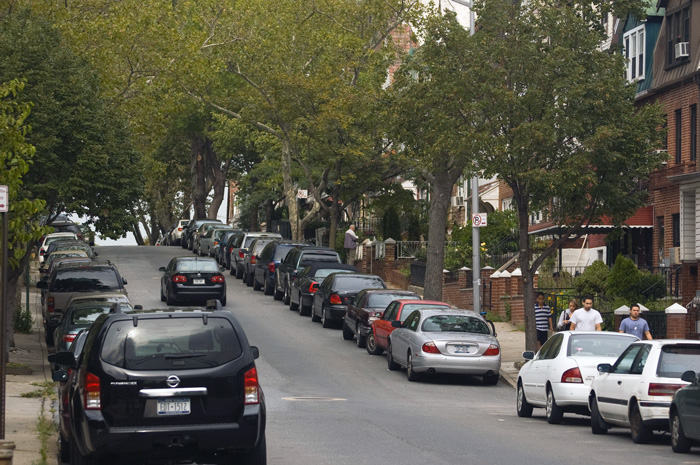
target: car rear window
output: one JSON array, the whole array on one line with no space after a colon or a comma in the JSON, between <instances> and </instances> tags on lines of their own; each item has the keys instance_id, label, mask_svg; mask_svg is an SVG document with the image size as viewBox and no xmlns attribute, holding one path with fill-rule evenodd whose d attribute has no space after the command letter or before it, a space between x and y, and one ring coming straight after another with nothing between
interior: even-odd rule
<instances>
[{"instance_id":1,"label":"car rear window","mask_svg":"<svg viewBox=\"0 0 700 465\"><path fill-rule=\"evenodd\" d=\"M447 309L451 307L447 305L421 304L408 304L404 305L401 313L400 320L402 322L415 310L428 307L433 308L443 308Z\"/></svg>"},{"instance_id":2,"label":"car rear window","mask_svg":"<svg viewBox=\"0 0 700 465\"><path fill-rule=\"evenodd\" d=\"M67 270L59 270L55 276L49 290L53 292L77 292L100 291L117 290L121 288L116 272L111 268L103 269L87 267Z\"/></svg>"},{"instance_id":3,"label":"car rear window","mask_svg":"<svg viewBox=\"0 0 700 465\"><path fill-rule=\"evenodd\" d=\"M70 320L72 325L92 325L99 316L103 314L109 313L111 307L111 303L106 303L102 304L97 303L87 306L81 306L72 310L70 314Z\"/></svg>"},{"instance_id":4,"label":"car rear window","mask_svg":"<svg viewBox=\"0 0 700 465\"><path fill-rule=\"evenodd\" d=\"M379 278L375 277L353 276L339 276L336 278L335 289L339 291L351 291L355 290L385 288L384 282Z\"/></svg>"},{"instance_id":5,"label":"car rear window","mask_svg":"<svg viewBox=\"0 0 700 465\"><path fill-rule=\"evenodd\" d=\"M212 260L199 260L193 259L191 260L181 260L177 262L177 271L184 272L215 272L215 273L219 272L218 264Z\"/></svg>"},{"instance_id":6,"label":"car rear window","mask_svg":"<svg viewBox=\"0 0 700 465\"><path fill-rule=\"evenodd\" d=\"M279 246L275 248L275 250L273 260L276 261L280 261L284 259L286 257L290 250L292 250L293 246Z\"/></svg>"},{"instance_id":7,"label":"car rear window","mask_svg":"<svg viewBox=\"0 0 700 465\"><path fill-rule=\"evenodd\" d=\"M397 294L373 294L369 296L368 307L378 307L385 308L394 300L402 298L406 298L409 296Z\"/></svg>"},{"instance_id":8,"label":"car rear window","mask_svg":"<svg viewBox=\"0 0 700 465\"><path fill-rule=\"evenodd\" d=\"M426 318L422 325L422 332L452 332L465 333L490 334L490 331L485 322L477 318L459 315L437 315Z\"/></svg>"},{"instance_id":9,"label":"car rear window","mask_svg":"<svg viewBox=\"0 0 700 465\"><path fill-rule=\"evenodd\" d=\"M659 361L657 369L657 375L661 377L680 378L683 372L690 370L700 373L700 345L688 344L673 344L671 345L666 345L662 347Z\"/></svg>"},{"instance_id":10,"label":"car rear window","mask_svg":"<svg viewBox=\"0 0 700 465\"><path fill-rule=\"evenodd\" d=\"M71 236L60 236L50 237L46 238L44 245L48 248L48 244L49 245L54 242L58 241L75 240L75 235Z\"/></svg>"},{"instance_id":11,"label":"car rear window","mask_svg":"<svg viewBox=\"0 0 700 465\"><path fill-rule=\"evenodd\" d=\"M314 277L319 278L324 278L328 276L333 273L350 273L354 272L350 270L336 269L317 269L315 273Z\"/></svg>"},{"instance_id":12,"label":"car rear window","mask_svg":"<svg viewBox=\"0 0 700 465\"><path fill-rule=\"evenodd\" d=\"M605 333L605 337L595 334L574 334L570 337L567 351L567 355L573 357L619 357L627 348L630 345L638 339L621 334L619 335Z\"/></svg>"},{"instance_id":13,"label":"car rear window","mask_svg":"<svg viewBox=\"0 0 700 465\"><path fill-rule=\"evenodd\" d=\"M118 321L110 325L102 347L101 356L104 361L112 365L131 370L145 370L194 369L218 366L242 356L242 348L236 331L227 319L218 317L210 317L206 319L200 317L192 318L178 318L158 319L139 318L134 326L134 320Z\"/></svg>"},{"instance_id":14,"label":"car rear window","mask_svg":"<svg viewBox=\"0 0 700 465\"><path fill-rule=\"evenodd\" d=\"M332 262L339 263L338 255L334 254L302 254L300 262L300 266L307 266L312 263L317 262Z\"/></svg>"}]
</instances>

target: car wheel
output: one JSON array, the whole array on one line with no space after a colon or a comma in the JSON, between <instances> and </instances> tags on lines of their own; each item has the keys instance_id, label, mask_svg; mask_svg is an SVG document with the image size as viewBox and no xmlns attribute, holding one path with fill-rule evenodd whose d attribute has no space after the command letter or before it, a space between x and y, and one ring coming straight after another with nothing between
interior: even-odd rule
<instances>
[{"instance_id":1,"label":"car wheel","mask_svg":"<svg viewBox=\"0 0 700 465\"><path fill-rule=\"evenodd\" d=\"M291 297L289 288L287 284L284 285L283 301L284 305L290 305L291 301Z\"/></svg>"},{"instance_id":2,"label":"car wheel","mask_svg":"<svg viewBox=\"0 0 700 465\"><path fill-rule=\"evenodd\" d=\"M80 452L74 439L70 441L70 461L71 465L97 465L99 461L94 458L89 456L83 456Z\"/></svg>"},{"instance_id":3,"label":"car wheel","mask_svg":"<svg viewBox=\"0 0 700 465\"><path fill-rule=\"evenodd\" d=\"M486 385L490 386L497 385L499 380L499 375L496 373L493 373L485 375L482 378L483 384Z\"/></svg>"},{"instance_id":4,"label":"car wheel","mask_svg":"<svg viewBox=\"0 0 700 465\"><path fill-rule=\"evenodd\" d=\"M644 424L640 414L638 405L635 402L630 409L629 418L632 439L634 443L641 444L645 444L650 442L653 434L653 430Z\"/></svg>"},{"instance_id":5,"label":"car wheel","mask_svg":"<svg viewBox=\"0 0 700 465\"><path fill-rule=\"evenodd\" d=\"M327 318L325 306L322 306L321 311L321 323L323 328L330 328L332 324L331 319Z\"/></svg>"},{"instance_id":6,"label":"car wheel","mask_svg":"<svg viewBox=\"0 0 700 465\"><path fill-rule=\"evenodd\" d=\"M238 278L235 268L233 266L229 266L229 272L230 276L234 276L234 277Z\"/></svg>"},{"instance_id":7,"label":"car wheel","mask_svg":"<svg viewBox=\"0 0 700 465\"><path fill-rule=\"evenodd\" d=\"M280 291L275 288L274 290L273 299L277 301L283 300L282 299L284 294Z\"/></svg>"},{"instance_id":8,"label":"car wheel","mask_svg":"<svg viewBox=\"0 0 700 465\"><path fill-rule=\"evenodd\" d=\"M389 343L386 354L387 362L387 366L388 370L393 371L398 369L399 365L395 362L393 358L392 351L391 343Z\"/></svg>"},{"instance_id":9,"label":"car wheel","mask_svg":"<svg viewBox=\"0 0 700 465\"><path fill-rule=\"evenodd\" d=\"M316 322L320 321L320 317L318 317L315 311L315 306L312 306L311 311L311 320L312 322Z\"/></svg>"},{"instance_id":10,"label":"car wheel","mask_svg":"<svg viewBox=\"0 0 700 465\"><path fill-rule=\"evenodd\" d=\"M53 331L49 330L51 329L47 327L45 333L45 339L47 346L53 346L54 344Z\"/></svg>"},{"instance_id":11,"label":"car wheel","mask_svg":"<svg viewBox=\"0 0 700 465\"><path fill-rule=\"evenodd\" d=\"M160 294L160 298L161 302L165 302L166 300L166 298L164 294L163 295L162 285L161 287Z\"/></svg>"},{"instance_id":12,"label":"car wheel","mask_svg":"<svg viewBox=\"0 0 700 465\"><path fill-rule=\"evenodd\" d=\"M406 366L407 370L407 379L412 382L416 381L420 379L420 377L419 373L415 372L414 369L412 362L412 355L409 350L407 357L407 362Z\"/></svg>"},{"instance_id":13,"label":"car wheel","mask_svg":"<svg viewBox=\"0 0 700 465\"><path fill-rule=\"evenodd\" d=\"M521 381L519 381L517 387L516 403L517 413L518 417L531 417L533 409L533 406L527 401Z\"/></svg>"},{"instance_id":14,"label":"car wheel","mask_svg":"<svg viewBox=\"0 0 700 465\"><path fill-rule=\"evenodd\" d=\"M670 426L671 440L672 450L677 453L685 453L689 451L691 447L691 441L685 436L678 411L674 409L675 410L671 413Z\"/></svg>"},{"instance_id":15,"label":"car wheel","mask_svg":"<svg viewBox=\"0 0 700 465\"><path fill-rule=\"evenodd\" d=\"M166 301L167 305L175 305L177 302L175 298L171 296L167 289L166 290Z\"/></svg>"},{"instance_id":16,"label":"car wheel","mask_svg":"<svg viewBox=\"0 0 700 465\"><path fill-rule=\"evenodd\" d=\"M349 328L345 322L343 322L342 331L342 335L344 340L351 340L353 339L354 335L353 331Z\"/></svg>"},{"instance_id":17,"label":"car wheel","mask_svg":"<svg viewBox=\"0 0 700 465\"><path fill-rule=\"evenodd\" d=\"M607 434L608 426L603 419L600 414L597 402L597 399L593 396L590 409L591 411L591 429L593 434Z\"/></svg>"},{"instance_id":18,"label":"car wheel","mask_svg":"<svg viewBox=\"0 0 700 465\"><path fill-rule=\"evenodd\" d=\"M251 279L253 288L255 291L259 291L262 287L262 286L255 278L254 273Z\"/></svg>"},{"instance_id":19,"label":"car wheel","mask_svg":"<svg viewBox=\"0 0 700 465\"><path fill-rule=\"evenodd\" d=\"M245 280L247 287L252 287L254 284L254 277L250 272L246 272L245 275Z\"/></svg>"},{"instance_id":20,"label":"car wheel","mask_svg":"<svg viewBox=\"0 0 700 465\"><path fill-rule=\"evenodd\" d=\"M373 332L370 332L367 337L366 344L366 348L367 352L371 355L381 355L383 351L383 349L382 349L377 346L375 337Z\"/></svg>"},{"instance_id":21,"label":"car wheel","mask_svg":"<svg viewBox=\"0 0 700 465\"><path fill-rule=\"evenodd\" d=\"M235 266L235 277L238 279L243 279L243 270L239 268L237 264L235 264L231 263L232 271Z\"/></svg>"},{"instance_id":22,"label":"car wheel","mask_svg":"<svg viewBox=\"0 0 700 465\"><path fill-rule=\"evenodd\" d=\"M225 294L221 299L219 299L222 306L225 306L227 301L227 298Z\"/></svg>"},{"instance_id":23,"label":"car wheel","mask_svg":"<svg viewBox=\"0 0 700 465\"><path fill-rule=\"evenodd\" d=\"M70 443L64 439L59 432L59 455L61 463L70 463Z\"/></svg>"},{"instance_id":24,"label":"car wheel","mask_svg":"<svg viewBox=\"0 0 700 465\"><path fill-rule=\"evenodd\" d=\"M363 336L358 325L356 333L356 343L358 348L364 348L366 345L366 336Z\"/></svg>"},{"instance_id":25,"label":"car wheel","mask_svg":"<svg viewBox=\"0 0 700 465\"><path fill-rule=\"evenodd\" d=\"M291 298L291 290L289 293L289 307L290 311L298 311L300 307L300 304L302 297L299 292L298 296L299 302L295 303Z\"/></svg>"},{"instance_id":26,"label":"car wheel","mask_svg":"<svg viewBox=\"0 0 700 465\"><path fill-rule=\"evenodd\" d=\"M267 465L266 454L266 442L264 434L260 439L260 440L257 446L253 449L242 454L234 459L231 463L232 465L236 464L245 465Z\"/></svg>"},{"instance_id":27,"label":"car wheel","mask_svg":"<svg viewBox=\"0 0 700 465\"><path fill-rule=\"evenodd\" d=\"M302 316L309 316L311 312L311 307L309 306L305 306L300 303L299 306L299 315ZM301 302L301 297L300 300Z\"/></svg>"},{"instance_id":28,"label":"car wheel","mask_svg":"<svg viewBox=\"0 0 700 465\"><path fill-rule=\"evenodd\" d=\"M267 295L273 295L274 291L274 286L269 284L269 280L266 275L264 278L264 294Z\"/></svg>"},{"instance_id":29,"label":"car wheel","mask_svg":"<svg viewBox=\"0 0 700 465\"><path fill-rule=\"evenodd\" d=\"M560 424L563 418L563 411L560 406L557 405L552 389L551 388L547 390L546 409L546 417L549 424Z\"/></svg>"}]
</instances>

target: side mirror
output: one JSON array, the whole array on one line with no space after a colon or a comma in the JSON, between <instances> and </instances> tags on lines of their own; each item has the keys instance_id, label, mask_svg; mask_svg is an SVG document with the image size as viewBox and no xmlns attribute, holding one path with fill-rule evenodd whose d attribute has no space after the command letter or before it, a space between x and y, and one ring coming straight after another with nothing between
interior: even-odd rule
<instances>
[{"instance_id":1,"label":"side mirror","mask_svg":"<svg viewBox=\"0 0 700 465\"><path fill-rule=\"evenodd\" d=\"M64 351L62 352L57 352L48 356L48 360L50 363L58 365L69 368L74 368L76 365L75 355L71 352Z\"/></svg>"},{"instance_id":2,"label":"side mirror","mask_svg":"<svg viewBox=\"0 0 700 465\"><path fill-rule=\"evenodd\" d=\"M165 267L161 267L160 266L159 271L164 272L166 271L166 268Z\"/></svg>"},{"instance_id":3,"label":"side mirror","mask_svg":"<svg viewBox=\"0 0 700 465\"><path fill-rule=\"evenodd\" d=\"M608 363L597 364L597 369L599 373L611 373L612 371L612 365Z\"/></svg>"},{"instance_id":4,"label":"side mirror","mask_svg":"<svg viewBox=\"0 0 700 465\"><path fill-rule=\"evenodd\" d=\"M524 359L529 360L533 360L535 355L535 352L531 351L524 351L522 355Z\"/></svg>"},{"instance_id":5,"label":"side mirror","mask_svg":"<svg viewBox=\"0 0 700 465\"><path fill-rule=\"evenodd\" d=\"M36 287L40 289L48 289L48 282L46 281L41 280L37 282Z\"/></svg>"},{"instance_id":6,"label":"side mirror","mask_svg":"<svg viewBox=\"0 0 700 465\"><path fill-rule=\"evenodd\" d=\"M68 373L64 370L59 370L52 372L52 380L55 382L66 382L68 378Z\"/></svg>"},{"instance_id":7,"label":"side mirror","mask_svg":"<svg viewBox=\"0 0 700 465\"><path fill-rule=\"evenodd\" d=\"M127 285L127 281L125 277L124 279L122 276L122 279L123 285Z\"/></svg>"},{"instance_id":8,"label":"side mirror","mask_svg":"<svg viewBox=\"0 0 700 465\"><path fill-rule=\"evenodd\" d=\"M696 378L696 374L693 370L688 370L683 373L680 380L691 383L695 382Z\"/></svg>"},{"instance_id":9,"label":"side mirror","mask_svg":"<svg viewBox=\"0 0 700 465\"><path fill-rule=\"evenodd\" d=\"M259 350L257 346L250 346L251 351L255 360L259 358Z\"/></svg>"},{"instance_id":10,"label":"side mirror","mask_svg":"<svg viewBox=\"0 0 700 465\"><path fill-rule=\"evenodd\" d=\"M391 326L394 328L401 328L403 327L403 323L402 322L397 320L393 320L391 323Z\"/></svg>"}]
</instances>

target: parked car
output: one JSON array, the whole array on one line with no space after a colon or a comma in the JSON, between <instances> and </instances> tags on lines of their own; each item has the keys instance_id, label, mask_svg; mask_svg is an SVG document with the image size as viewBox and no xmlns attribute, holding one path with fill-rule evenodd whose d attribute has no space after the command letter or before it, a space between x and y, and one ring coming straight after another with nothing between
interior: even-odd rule
<instances>
[{"instance_id":1,"label":"parked car","mask_svg":"<svg viewBox=\"0 0 700 465\"><path fill-rule=\"evenodd\" d=\"M193 253L202 256L209 256L209 250L213 242L213 234L215 230L229 230L233 229L230 225L218 223L204 223L198 230L194 236Z\"/></svg>"},{"instance_id":2,"label":"parked car","mask_svg":"<svg viewBox=\"0 0 700 465\"><path fill-rule=\"evenodd\" d=\"M67 258L83 258L90 259L89 255L83 250L77 249L73 250L69 249L67 250L62 250L53 252L47 256L43 264L40 266L39 271L41 275L46 275L51 267L51 266L56 259Z\"/></svg>"},{"instance_id":3,"label":"parked car","mask_svg":"<svg viewBox=\"0 0 700 465\"><path fill-rule=\"evenodd\" d=\"M113 302L106 300L98 301L95 300L91 301L79 301L67 306L61 322L54 331L55 352L68 351L78 332L84 329L89 329L99 315L109 313L113 306ZM121 302L130 309L133 309L128 302Z\"/></svg>"},{"instance_id":4,"label":"parked car","mask_svg":"<svg viewBox=\"0 0 700 465\"><path fill-rule=\"evenodd\" d=\"M242 231L231 234L226 241L226 244L222 247L222 251L220 253L220 261L224 268L229 269L231 268L231 260L233 252L235 245L241 236L245 235L246 232ZM235 275L235 269L233 274Z\"/></svg>"},{"instance_id":5,"label":"parked car","mask_svg":"<svg viewBox=\"0 0 700 465\"><path fill-rule=\"evenodd\" d=\"M688 370L682 374L681 380L690 383L676 391L673 398L669 412L669 421L672 450L677 453L683 453L688 452L695 443L700 440L700 388L698 376L694 370Z\"/></svg>"},{"instance_id":6,"label":"parked car","mask_svg":"<svg viewBox=\"0 0 700 465\"><path fill-rule=\"evenodd\" d=\"M323 327L328 328L334 323L342 323L348 306L359 292L364 289L387 289L386 284L379 276L359 273L332 273L324 279L315 294L312 306L311 318L313 322L321 321Z\"/></svg>"},{"instance_id":7,"label":"parked car","mask_svg":"<svg viewBox=\"0 0 700 465\"><path fill-rule=\"evenodd\" d=\"M213 230L210 238L207 240L212 242L202 250L206 250L205 254L213 258L217 259L218 251L220 247L220 244L224 236L228 233L232 233L240 230L228 227L230 228L217 229Z\"/></svg>"},{"instance_id":8,"label":"parked car","mask_svg":"<svg viewBox=\"0 0 700 465\"><path fill-rule=\"evenodd\" d=\"M182 234L184 229L190 220L188 219L180 219L172 228L170 234L169 233L168 238L167 245L181 245Z\"/></svg>"},{"instance_id":9,"label":"parked car","mask_svg":"<svg viewBox=\"0 0 700 465\"><path fill-rule=\"evenodd\" d=\"M242 278L248 287L252 287L256 290L260 290L261 285L256 285L254 278L255 269L258 257L267 245L273 242L281 240L277 238L269 238L261 237L255 239L251 244L243 259L243 276Z\"/></svg>"},{"instance_id":10,"label":"parked car","mask_svg":"<svg viewBox=\"0 0 700 465\"><path fill-rule=\"evenodd\" d=\"M265 295L273 295L274 291L274 279L276 269L289 252L290 250L302 244L290 242L292 241L282 241L276 240L268 243L257 256L253 270L253 286L256 291L262 287Z\"/></svg>"},{"instance_id":11,"label":"parked car","mask_svg":"<svg viewBox=\"0 0 700 465\"><path fill-rule=\"evenodd\" d=\"M387 354L388 370L394 370L405 366L409 382L418 380L425 374L443 373L482 376L484 384L493 385L498 383L501 360L500 345L485 319L475 312L466 310L446 309L420 309L412 312L404 322L395 321L391 324L397 329L389 335Z\"/></svg>"},{"instance_id":12,"label":"parked car","mask_svg":"<svg viewBox=\"0 0 700 465\"><path fill-rule=\"evenodd\" d=\"M342 334L344 340L351 340L355 338L358 347L364 348L368 334L372 332L371 327L374 321L378 320L383 314L388 305L395 299L420 299L419 295L411 291L387 289L380 290L374 289L367 289L359 292L347 308L343 323Z\"/></svg>"},{"instance_id":13,"label":"parked car","mask_svg":"<svg viewBox=\"0 0 700 465\"><path fill-rule=\"evenodd\" d=\"M88 245L93 246L95 245L95 231L90 228L89 225L85 224L80 224L79 227L83 235L83 239Z\"/></svg>"},{"instance_id":14,"label":"parked car","mask_svg":"<svg viewBox=\"0 0 700 465\"><path fill-rule=\"evenodd\" d=\"M674 392L688 383L680 378L685 371L700 369L700 341L694 340L668 339L636 342L628 347L620 356L614 364L604 363L598 365L599 376L593 381L589 398L589 406L591 413L591 429L594 434L604 434L613 426L631 428L631 438L636 443L647 443L651 440L654 430L669 431L669 410Z\"/></svg>"},{"instance_id":15,"label":"parked car","mask_svg":"<svg viewBox=\"0 0 700 465\"><path fill-rule=\"evenodd\" d=\"M160 291L161 301L167 302L168 305L175 305L178 301L219 299L222 305L226 305L226 285L224 276L220 271L217 263L209 257L194 257L186 256L173 258L166 267L158 269L164 273L161 279Z\"/></svg>"},{"instance_id":16,"label":"parked car","mask_svg":"<svg viewBox=\"0 0 700 465\"><path fill-rule=\"evenodd\" d=\"M242 326L230 311L154 310L126 314L115 313L100 316L91 327L81 356L77 361L71 352L60 352L53 355L52 361L75 372L68 392L68 409L70 413L70 462L93 465L105 463L192 461L200 462L266 464L266 444L265 437L266 415L265 403L254 360L258 357L258 348L250 346ZM61 381L67 378L67 370L54 372L53 379Z\"/></svg>"},{"instance_id":17,"label":"parked car","mask_svg":"<svg viewBox=\"0 0 700 465\"><path fill-rule=\"evenodd\" d=\"M94 259L98 257L98 253L94 251L94 249L86 243L77 239L72 241L57 241L50 244L47 248L45 255L46 258L52 253L57 251L68 250L82 250L86 252L90 258Z\"/></svg>"},{"instance_id":18,"label":"parked car","mask_svg":"<svg viewBox=\"0 0 700 465\"><path fill-rule=\"evenodd\" d=\"M291 289L289 293L289 306L290 310L294 311L298 310L301 316L309 316L313 302L314 296L321 282L329 275L333 273L356 273L360 271L357 268L351 265L333 262L312 262L295 275L295 279L291 282ZM279 297L277 291L275 291L275 298Z\"/></svg>"},{"instance_id":19,"label":"parked car","mask_svg":"<svg viewBox=\"0 0 700 465\"><path fill-rule=\"evenodd\" d=\"M39 249L39 263L42 264L44 263L46 251L48 247L52 242L56 241L73 240L77 240L77 234L70 232L64 232L62 233L55 233L47 234L44 238L42 244Z\"/></svg>"},{"instance_id":20,"label":"parked car","mask_svg":"<svg viewBox=\"0 0 700 465\"><path fill-rule=\"evenodd\" d=\"M282 299L285 305L290 305L290 295L292 284L301 270L312 263L317 262L342 263L339 255L335 250L325 247L321 247L309 245L305 245L296 248L290 251L285 258L276 269L275 276L275 300Z\"/></svg>"},{"instance_id":21,"label":"parked car","mask_svg":"<svg viewBox=\"0 0 700 465\"><path fill-rule=\"evenodd\" d=\"M47 281L38 281L37 288L47 289L42 304L42 314L47 344L52 345L54 328L60 324L63 311L68 300L76 294L92 292L114 292L128 295L125 287L127 280L121 276L116 266L109 262L92 262L88 264L80 263L63 265L55 270Z\"/></svg>"},{"instance_id":22,"label":"parked car","mask_svg":"<svg viewBox=\"0 0 700 465\"><path fill-rule=\"evenodd\" d=\"M226 268L226 260L224 252L228 250L226 245L231 237L238 233L243 233L239 230L222 230L214 234L215 235L213 251L213 256L219 265Z\"/></svg>"},{"instance_id":23,"label":"parked car","mask_svg":"<svg viewBox=\"0 0 700 465\"><path fill-rule=\"evenodd\" d=\"M222 223L220 220L216 219L217 220L208 220L199 224L188 229L186 233L187 239L187 248L195 253L198 253L195 249L200 231L204 231L206 226L215 224L220 225L226 227L230 227L227 225Z\"/></svg>"},{"instance_id":24,"label":"parked car","mask_svg":"<svg viewBox=\"0 0 700 465\"><path fill-rule=\"evenodd\" d=\"M249 248L254 240L258 238L277 239L282 241L282 236L278 233L256 232L244 232L243 234L237 237L235 241L229 249L229 263L230 275L234 276L238 279L242 279L244 276L244 261Z\"/></svg>"},{"instance_id":25,"label":"parked car","mask_svg":"<svg viewBox=\"0 0 700 465\"><path fill-rule=\"evenodd\" d=\"M523 353L523 357L528 360L521 368L518 375L516 402L518 417L531 417L533 407L545 408L545 414L549 424L557 424L561 422L565 412L589 415L588 404L591 383L598 374L597 367L599 363L613 363L628 346L639 339L632 335L608 332L592 331L562 331L550 337L537 353L527 351Z\"/></svg>"},{"instance_id":26,"label":"parked car","mask_svg":"<svg viewBox=\"0 0 700 465\"><path fill-rule=\"evenodd\" d=\"M82 231L79 226L69 219L64 215L60 215L47 225L53 228L53 233L66 232L74 233L78 240L84 240Z\"/></svg>"},{"instance_id":27,"label":"parked car","mask_svg":"<svg viewBox=\"0 0 700 465\"><path fill-rule=\"evenodd\" d=\"M191 237L196 230L204 223L221 223L221 221L217 219L191 219L183 229L180 243L183 248L188 249L192 249Z\"/></svg>"},{"instance_id":28,"label":"parked car","mask_svg":"<svg viewBox=\"0 0 700 465\"><path fill-rule=\"evenodd\" d=\"M395 329L392 325L393 321L403 322L412 312L420 308L425 308L448 309L453 307L449 304L444 302L412 299L399 299L390 303L385 310L380 318L373 322L372 327L372 333L368 334L366 345L367 351L372 355L381 355L388 347L388 337Z\"/></svg>"}]
</instances>

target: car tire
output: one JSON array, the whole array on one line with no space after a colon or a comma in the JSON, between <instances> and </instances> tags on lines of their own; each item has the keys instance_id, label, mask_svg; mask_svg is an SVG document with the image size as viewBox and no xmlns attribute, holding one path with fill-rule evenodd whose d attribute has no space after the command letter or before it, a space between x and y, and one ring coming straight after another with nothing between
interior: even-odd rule
<instances>
[{"instance_id":1,"label":"car tire","mask_svg":"<svg viewBox=\"0 0 700 465\"><path fill-rule=\"evenodd\" d=\"M262 289L262 285L256 280L254 275L253 273L252 280L253 291L258 291Z\"/></svg>"},{"instance_id":2,"label":"car tire","mask_svg":"<svg viewBox=\"0 0 700 465\"><path fill-rule=\"evenodd\" d=\"M267 276L265 276L264 279L264 295L273 295L274 293L274 285L270 285Z\"/></svg>"},{"instance_id":3,"label":"car tire","mask_svg":"<svg viewBox=\"0 0 700 465\"><path fill-rule=\"evenodd\" d=\"M527 401L521 381L519 380L517 387L516 401L516 405L517 413L518 417L522 417L526 418L532 416L533 406Z\"/></svg>"},{"instance_id":4,"label":"car tire","mask_svg":"<svg viewBox=\"0 0 700 465\"><path fill-rule=\"evenodd\" d=\"M231 264L232 270L232 275L233 273L233 269L235 266L235 277L238 279L243 279L243 270L239 268L237 264L232 264L234 263Z\"/></svg>"},{"instance_id":5,"label":"car tire","mask_svg":"<svg viewBox=\"0 0 700 465\"><path fill-rule=\"evenodd\" d=\"M315 311L315 306L312 306L311 311L311 321L314 322L318 322L320 321L320 317L318 317Z\"/></svg>"},{"instance_id":6,"label":"car tire","mask_svg":"<svg viewBox=\"0 0 700 465\"><path fill-rule=\"evenodd\" d=\"M389 343L386 353L387 362L387 366L388 370L393 371L398 369L399 367L398 363L396 363L393 359L391 343Z\"/></svg>"},{"instance_id":7,"label":"car tire","mask_svg":"<svg viewBox=\"0 0 700 465\"><path fill-rule=\"evenodd\" d=\"M284 288L283 297L283 301L284 305L290 305L291 301L290 289L289 288L285 283Z\"/></svg>"},{"instance_id":8,"label":"car tire","mask_svg":"<svg viewBox=\"0 0 700 465\"><path fill-rule=\"evenodd\" d=\"M327 319L326 313L325 306L322 306L321 311L321 323L323 328L329 328L332 326L332 322L328 317Z\"/></svg>"},{"instance_id":9,"label":"car tire","mask_svg":"<svg viewBox=\"0 0 700 465\"><path fill-rule=\"evenodd\" d=\"M419 373L415 372L413 367L412 360L412 355L409 350L407 355L406 372L408 381L413 382L418 381L421 377Z\"/></svg>"},{"instance_id":10,"label":"car tire","mask_svg":"<svg viewBox=\"0 0 700 465\"><path fill-rule=\"evenodd\" d=\"M353 331L349 328L345 322L343 322L342 331L342 336L344 340L348 341L353 339L354 335Z\"/></svg>"},{"instance_id":11,"label":"car tire","mask_svg":"<svg viewBox=\"0 0 700 465\"><path fill-rule=\"evenodd\" d=\"M266 442L264 434L260 439L260 440L257 446L253 449L242 454L234 459L230 464L251 465L267 465L266 452Z\"/></svg>"},{"instance_id":12,"label":"car tire","mask_svg":"<svg viewBox=\"0 0 700 465\"><path fill-rule=\"evenodd\" d=\"M174 305L178 302L177 301L174 297L171 297L170 293L169 293L166 288L166 304L170 306L173 305Z\"/></svg>"},{"instance_id":13,"label":"car tire","mask_svg":"<svg viewBox=\"0 0 700 465\"><path fill-rule=\"evenodd\" d=\"M366 344L366 336L363 336L358 325L356 333L356 344L358 348L365 348Z\"/></svg>"},{"instance_id":14,"label":"car tire","mask_svg":"<svg viewBox=\"0 0 700 465\"><path fill-rule=\"evenodd\" d=\"M300 303L299 306L299 315L302 316L309 316L311 312L311 307L309 306L305 306Z\"/></svg>"},{"instance_id":15,"label":"car tire","mask_svg":"<svg viewBox=\"0 0 700 465\"><path fill-rule=\"evenodd\" d=\"M70 441L70 461L71 465L98 465L99 461L92 457L88 456L83 456L80 452L74 439Z\"/></svg>"},{"instance_id":16,"label":"car tire","mask_svg":"<svg viewBox=\"0 0 700 465\"><path fill-rule=\"evenodd\" d=\"M483 384L489 386L493 386L498 384L499 378L499 374L495 373L491 373L483 376L482 379Z\"/></svg>"},{"instance_id":17,"label":"car tire","mask_svg":"<svg viewBox=\"0 0 700 465\"><path fill-rule=\"evenodd\" d=\"M301 297L300 292L298 297L300 302L296 303L291 299L291 290L289 293L289 307L290 311L299 311L301 299L303 298Z\"/></svg>"},{"instance_id":18,"label":"car tire","mask_svg":"<svg viewBox=\"0 0 700 465\"><path fill-rule=\"evenodd\" d=\"M377 346L375 337L373 332L370 332L367 337L366 344L366 348L367 352L371 355L381 355L384 350Z\"/></svg>"},{"instance_id":19,"label":"car tire","mask_svg":"<svg viewBox=\"0 0 700 465\"><path fill-rule=\"evenodd\" d=\"M280 291L275 288L273 292L273 299L277 301L281 301L283 297L284 293Z\"/></svg>"},{"instance_id":20,"label":"car tire","mask_svg":"<svg viewBox=\"0 0 700 465\"><path fill-rule=\"evenodd\" d=\"M161 302L165 302L166 300L166 298L164 294L163 293L162 288L161 286L160 294L160 298Z\"/></svg>"},{"instance_id":21,"label":"car tire","mask_svg":"<svg viewBox=\"0 0 700 465\"><path fill-rule=\"evenodd\" d=\"M254 283L254 277L250 272L246 272L245 274L245 278L246 286L249 287L253 287Z\"/></svg>"},{"instance_id":22,"label":"car tire","mask_svg":"<svg viewBox=\"0 0 700 465\"><path fill-rule=\"evenodd\" d=\"M601 416L599 410L597 400L594 395L591 401L591 405L590 409L591 413L591 430L593 434L598 435L603 434L607 434L609 428Z\"/></svg>"},{"instance_id":23,"label":"car tire","mask_svg":"<svg viewBox=\"0 0 700 465\"><path fill-rule=\"evenodd\" d=\"M670 421L670 430L672 450L676 453L685 453L689 452L692 444L692 442L685 436L678 411L674 409L671 414Z\"/></svg>"},{"instance_id":24,"label":"car tire","mask_svg":"<svg viewBox=\"0 0 700 465\"><path fill-rule=\"evenodd\" d=\"M222 306L225 306L227 301L227 298L225 294L221 299L219 299Z\"/></svg>"},{"instance_id":25,"label":"car tire","mask_svg":"<svg viewBox=\"0 0 700 465\"><path fill-rule=\"evenodd\" d=\"M53 346L54 344L53 331L52 331L47 327L45 331L45 341L48 347L49 346Z\"/></svg>"},{"instance_id":26,"label":"car tire","mask_svg":"<svg viewBox=\"0 0 700 465\"><path fill-rule=\"evenodd\" d=\"M62 463L70 463L70 442L65 440L59 432L59 458Z\"/></svg>"},{"instance_id":27,"label":"car tire","mask_svg":"<svg viewBox=\"0 0 700 465\"><path fill-rule=\"evenodd\" d=\"M561 407L557 405L553 391L550 387L547 391L546 407L545 410L547 421L550 424L561 424L563 417L563 411Z\"/></svg>"},{"instance_id":28,"label":"car tire","mask_svg":"<svg viewBox=\"0 0 700 465\"><path fill-rule=\"evenodd\" d=\"M229 266L229 275L238 278L235 268L233 266Z\"/></svg>"},{"instance_id":29,"label":"car tire","mask_svg":"<svg viewBox=\"0 0 700 465\"><path fill-rule=\"evenodd\" d=\"M634 443L639 444L646 444L651 441L653 434L653 430L644 424L640 414L638 405L634 402L630 410L629 417L629 421L631 429L631 436Z\"/></svg>"}]
</instances>

